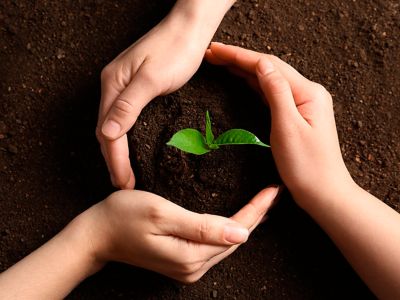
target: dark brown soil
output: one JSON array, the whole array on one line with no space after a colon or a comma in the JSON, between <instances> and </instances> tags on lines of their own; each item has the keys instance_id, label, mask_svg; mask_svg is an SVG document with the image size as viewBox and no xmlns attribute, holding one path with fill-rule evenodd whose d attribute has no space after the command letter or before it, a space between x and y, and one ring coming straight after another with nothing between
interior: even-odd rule
<instances>
[{"instance_id":1,"label":"dark brown soil","mask_svg":"<svg viewBox=\"0 0 400 300\"><path fill-rule=\"evenodd\" d=\"M65 3L43 0L34 1L2 0L0 4L0 241L0 270L4 270L49 239L75 216L113 191L94 134L99 98L99 72L112 58L156 24L173 5L173 1L122 1L84 0ZM225 18L214 39L281 56L308 77L325 85L333 93L339 134L346 163L355 181L400 212L400 72L400 7L397 1L386 0L364 1L279 1L249 0L238 2ZM187 155L165 145L174 131L187 127L204 129L204 114L207 109L211 112L216 133L237 126L255 132L263 141L268 141L268 112L256 95L239 80L220 69L204 65L192 80L180 91L152 102L141 115L131 135L133 161L140 187L160 194L191 210L229 215L249 199L262 187L279 181L269 150L253 146L227 147L202 157ZM322 231L297 207L286 193L265 224L256 231L248 243L193 285L182 286L154 273L113 263L82 284L70 295L69 299L261 299L373 298L371 294Z\"/></svg>"}]
</instances>

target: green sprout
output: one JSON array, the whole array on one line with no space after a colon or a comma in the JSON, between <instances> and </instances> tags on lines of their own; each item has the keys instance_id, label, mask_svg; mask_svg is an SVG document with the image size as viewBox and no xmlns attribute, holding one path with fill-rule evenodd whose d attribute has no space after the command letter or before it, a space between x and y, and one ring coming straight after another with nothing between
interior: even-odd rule
<instances>
[{"instance_id":1,"label":"green sprout","mask_svg":"<svg viewBox=\"0 0 400 300\"><path fill-rule=\"evenodd\" d=\"M167 145L175 147L185 152L198 155L202 155L214 150L219 149L220 146L229 145L256 145L264 147L270 147L270 146L262 142L252 133L243 129L231 129L223 133L215 139L213 134L209 112L207 110L206 115L206 133L204 137L200 131L190 128L183 129L175 133L167 144Z\"/></svg>"}]
</instances>

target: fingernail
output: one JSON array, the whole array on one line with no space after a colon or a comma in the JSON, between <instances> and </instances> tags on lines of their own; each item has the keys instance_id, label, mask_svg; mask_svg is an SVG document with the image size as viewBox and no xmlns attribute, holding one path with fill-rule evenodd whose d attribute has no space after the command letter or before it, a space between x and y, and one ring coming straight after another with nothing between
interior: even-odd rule
<instances>
[{"instance_id":1,"label":"fingernail","mask_svg":"<svg viewBox=\"0 0 400 300\"><path fill-rule=\"evenodd\" d=\"M224 239L230 243L236 244L238 243L242 243L246 242L249 236L249 232L248 229L242 227L238 227L234 225L226 225L224 229Z\"/></svg>"},{"instance_id":2,"label":"fingernail","mask_svg":"<svg viewBox=\"0 0 400 300\"><path fill-rule=\"evenodd\" d=\"M265 58L261 58L257 65L259 73L262 75L266 75L273 72L275 69L273 63L269 60Z\"/></svg>"},{"instance_id":3,"label":"fingernail","mask_svg":"<svg viewBox=\"0 0 400 300\"><path fill-rule=\"evenodd\" d=\"M112 138L117 138L121 130L121 128L120 124L115 121L111 120L107 120L102 127L102 133L106 136Z\"/></svg>"}]
</instances>

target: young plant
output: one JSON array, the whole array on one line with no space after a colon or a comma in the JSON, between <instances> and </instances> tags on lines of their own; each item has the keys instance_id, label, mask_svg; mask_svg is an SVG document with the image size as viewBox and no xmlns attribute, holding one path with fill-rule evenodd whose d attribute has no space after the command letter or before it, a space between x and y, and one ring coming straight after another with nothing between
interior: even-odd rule
<instances>
[{"instance_id":1,"label":"young plant","mask_svg":"<svg viewBox=\"0 0 400 300\"><path fill-rule=\"evenodd\" d=\"M271 147L268 145L263 143L252 133L243 129L232 129L223 133L215 139L213 134L210 116L208 110L206 113L206 131L204 137L201 132L195 129L187 128L179 131L175 133L167 144L167 145L175 147L185 152L200 155L206 154L212 150L219 149L220 146L229 145L256 145L264 147Z\"/></svg>"}]
</instances>

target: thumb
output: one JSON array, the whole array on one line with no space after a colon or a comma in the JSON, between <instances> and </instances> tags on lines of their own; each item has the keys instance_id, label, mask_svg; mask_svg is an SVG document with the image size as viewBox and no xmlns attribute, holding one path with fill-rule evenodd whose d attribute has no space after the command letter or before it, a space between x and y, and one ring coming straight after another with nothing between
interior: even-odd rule
<instances>
[{"instance_id":1,"label":"thumb","mask_svg":"<svg viewBox=\"0 0 400 300\"><path fill-rule=\"evenodd\" d=\"M174 221L170 221L165 229L168 233L178 237L202 243L218 245L229 245L240 244L246 242L250 233L261 221L267 211L275 203L278 193L282 190L277 186L270 186L259 193L246 205L233 216L231 218L227 218L215 215L204 214L200 214L189 211L178 206L175 206L175 209L179 209L179 212L175 211L168 212L167 216L174 216Z\"/></svg>"},{"instance_id":2,"label":"thumb","mask_svg":"<svg viewBox=\"0 0 400 300\"><path fill-rule=\"evenodd\" d=\"M248 228L251 233L257 225L262 221L269 209L270 209L276 204L283 189L283 187L275 185L273 185L264 189L251 199L252 200L234 215L230 218L238 222L247 228Z\"/></svg>"},{"instance_id":3,"label":"thumb","mask_svg":"<svg viewBox=\"0 0 400 300\"><path fill-rule=\"evenodd\" d=\"M272 61L266 57L262 57L257 63L256 72L260 87L270 107L273 118L281 120L288 119L288 116L291 120L300 116L296 106L295 101L289 81L286 79Z\"/></svg>"},{"instance_id":4,"label":"thumb","mask_svg":"<svg viewBox=\"0 0 400 300\"><path fill-rule=\"evenodd\" d=\"M165 229L168 233L180 238L186 239L200 243L218 245L230 245L243 243L247 241L249 234L249 230L238 222L221 216L206 214L200 214L189 211L185 209L181 209L183 210L180 214L173 214L175 220L173 225Z\"/></svg>"},{"instance_id":5,"label":"thumb","mask_svg":"<svg viewBox=\"0 0 400 300\"><path fill-rule=\"evenodd\" d=\"M114 140L122 136L133 126L142 110L153 98L157 96L154 91L154 87L151 83L148 77L139 71L131 82L125 89L114 101L102 124L101 131L104 136L109 139Z\"/></svg>"}]
</instances>

